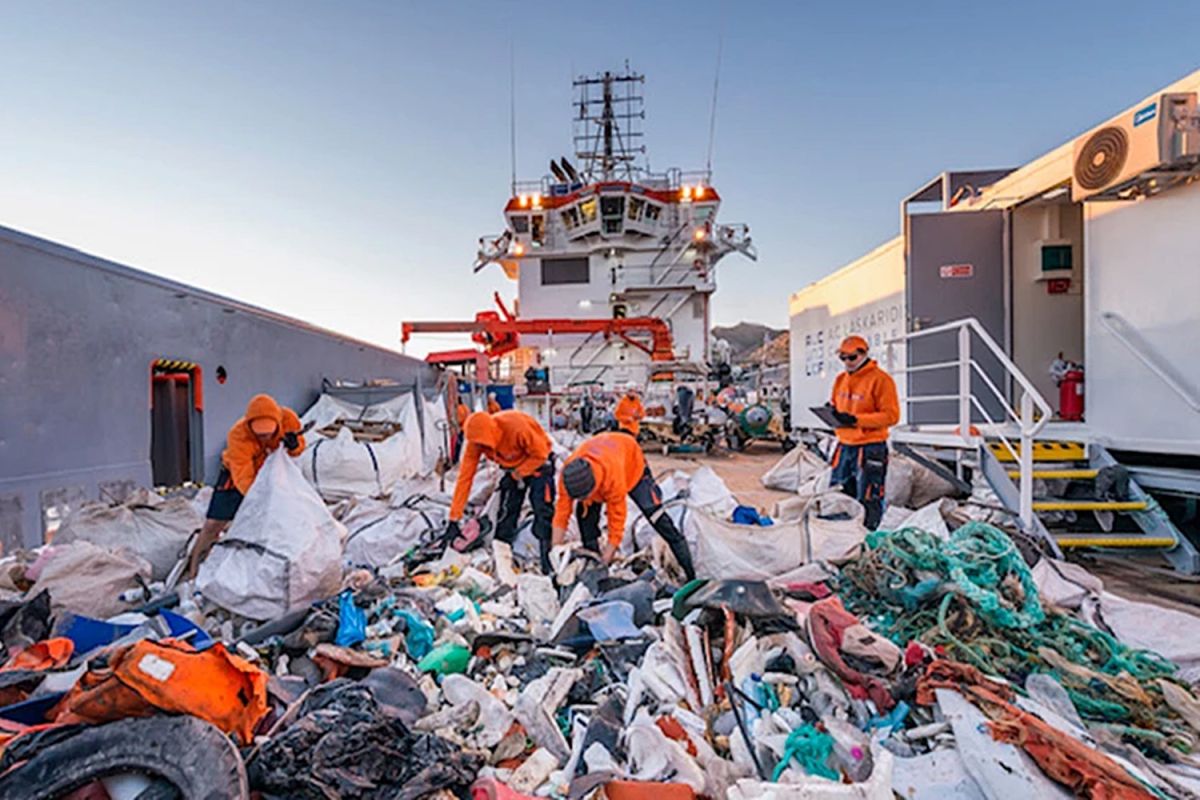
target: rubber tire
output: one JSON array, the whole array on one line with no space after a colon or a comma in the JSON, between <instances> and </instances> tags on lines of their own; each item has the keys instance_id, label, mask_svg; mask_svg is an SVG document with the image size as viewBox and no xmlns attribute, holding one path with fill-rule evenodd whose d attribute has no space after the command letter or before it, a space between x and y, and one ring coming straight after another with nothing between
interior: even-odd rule
<instances>
[{"instance_id":1,"label":"rubber tire","mask_svg":"<svg viewBox=\"0 0 1200 800\"><path fill-rule=\"evenodd\" d=\"M72 790L104 776L132 772L160 777L175 786L184 800L248 800L249 792L245 768L238 750L220 730L195 717L183 716L124 720L84 730L68 739L41 749L24 763L0 778L0 800L54 800Z\"/></svg>"}]
</instances>

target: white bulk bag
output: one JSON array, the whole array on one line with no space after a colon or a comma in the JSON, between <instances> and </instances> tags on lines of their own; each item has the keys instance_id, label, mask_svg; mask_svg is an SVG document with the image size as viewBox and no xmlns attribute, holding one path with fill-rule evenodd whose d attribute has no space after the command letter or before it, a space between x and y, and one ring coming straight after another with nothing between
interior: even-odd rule
<instances>
[{"instance_id":1,"label":"white bulk bag","mask_svg":"<svg viewBox=\"0 0 1200 800\"><path fill-rule=\"evenodd\" d=\"M232 523L201 566L195 587L208 599L234 613L255 620L270 620L298 607L338 592L342 575L342 549L346 529L334 519L316 491L304 479L293 459L282 448L269 455L242 503Z\"/></svg>"}]
</instances>

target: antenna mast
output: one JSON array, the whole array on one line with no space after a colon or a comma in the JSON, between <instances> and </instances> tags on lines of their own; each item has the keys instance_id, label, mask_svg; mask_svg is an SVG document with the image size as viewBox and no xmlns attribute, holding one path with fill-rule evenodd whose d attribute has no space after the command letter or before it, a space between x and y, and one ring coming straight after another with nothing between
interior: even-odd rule
<instances>
[{"instance_id":1,"label":"antenna mast","mask_svg":"<svg viewBox=\"0 0 1200 800\"><path fill-rule=\"evenodd\" d=\"M717 102L723 46L723 32L718 37L718 46L714 79L712 101L710 117L710 126L706 165L706 169L711 180L713 155L715 136L715 128L717 109Z\"/></svg>"},{"instance_id":2,"label":"antenna mast","mask_svg":"<svg viewBox=\"0 0 1200 800\"><path fill-rule=\"evenodd\" d=\"M644 76L627 70L620 74L608 72L592 77L580 77L572 82L579 95L574 105L577 110L574 126L575 155L591 179L612 180L623 166L626 178L632 178L637 157L645 153L643 134L638 123L644 119L644 98L638 86L644 83ZM618 93L621 86L625 88L624 94Z\"/></svg>"}]
</instances>

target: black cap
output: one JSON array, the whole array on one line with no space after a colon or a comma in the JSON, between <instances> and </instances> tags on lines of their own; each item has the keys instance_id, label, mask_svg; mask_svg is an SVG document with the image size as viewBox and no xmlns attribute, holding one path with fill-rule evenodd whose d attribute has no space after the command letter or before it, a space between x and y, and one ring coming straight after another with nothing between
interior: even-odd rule
<instances>
[{"instance_id":1,"label":"black cap","mask_svg":"<svg viewBox=\"0 0 1200 800\"><path fill-rule=\"evenodd\" d=\"M593 470L589 462L582 458L577 458L565 464L562 474L564 488L568 496L573 499L579 499L588 496L595 488L596 482Z\"/></svg>"}]
</instances>

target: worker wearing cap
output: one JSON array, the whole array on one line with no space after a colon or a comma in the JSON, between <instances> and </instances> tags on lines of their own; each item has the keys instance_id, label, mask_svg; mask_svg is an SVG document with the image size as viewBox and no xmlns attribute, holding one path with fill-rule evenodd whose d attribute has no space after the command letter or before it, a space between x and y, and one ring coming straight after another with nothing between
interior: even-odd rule
<instances>
[{"instance_id":1,"label":"worker wearing cap","mask_svg":"<svg viewBox=\"0 0 1200 800\"><path fill-rule=\"evenodd\" d=\"M610 432L599 434L583 442L564 463L559 482L559 494L553 521L553 542L558 545L564 541L571 511L574 504L584 546L601 554L606 563L611 561L623 538L626 518L626 498L631 499L667 544L689 580L695 577L691 555L686 541L664 509L660 490L653 478L640 447L634 438L623 433ZM601 505L605 508L608 526L608 540L602 551L599 546Z\"/></svg>"},{"instance_id":2,"label":"worker wearing cap","mask_svg":"<svg viewBox=\"0 0 1200 800\"><path fill-rule=\"evenodd\" d=\"M487 409L488 413L493 414L500 412L502 408L498 401L495 393L488 393L487 398Z\"/></svg>"},{"instance_id":3,"label":"worker wearing cap","mask_svg":"<svg viewBox=\"0 0 1200 800\"><path fill-rule=\"evenodd\" d=\"M194 576L197 569L222 533L230 524L268 455L283 445L291 456L297 457L304 451L305 443L299 418L290 408L282 407L269 395L259 394L250 399L245 413L229 430L226 447L221 457L222 467L210 501L205 521L189 560L189 575Z\"/></svg>"},{"instance_id":4,"label":"worker wearing cap","mask_svg":"<svg viewBox=\"0 0 1200 800\"><path fill-rule=\"evenodd\" d=\"M645 410L638 393L638 388L635 383L631 382L626 385L626 392L619 400L616 406L614 414L617 424L617 430L631 435L636 438L640 429L640 421L645 417Z\"/></svg>"},{"instance_id":5,"label":"worker wearing cap","mask_svg":"<svg viewBox=\"0 0 1200 800\"><path fill-rule=\"evenodd\" d=\"M449 515L448 537L461 535L459 524L463 516L480 459L486 457L506 471L500 483L500 513L496 530L496 539L510 545L515 541L521 509L527 492L534 514L533 533L539 544L541 569L545 575L552 573L549 558L555 492L551 438L533 417L520 411L510 410L497 413L475 412L466 419L465 429L466 445L455 488Z\"/></svg>"},{"instance_id":6,"label":"worker wearing cap","mask_svg":"<svg viewBox=\"0 0 1200 800\"><path fill-rule=\"evenodd\" d=\"M865 508L865 524L871 531L877 527L882 516L888 455L888 429L899 421L899 404L894 381L868 354L868 343L862 336L852 335L844 339L839 346L838 355L845 369L835 379L829 406L840 425L835 429L839 442L834 458L831 483L841 485L843 492L855 497Z\"/></svg>"}]
</instances>

